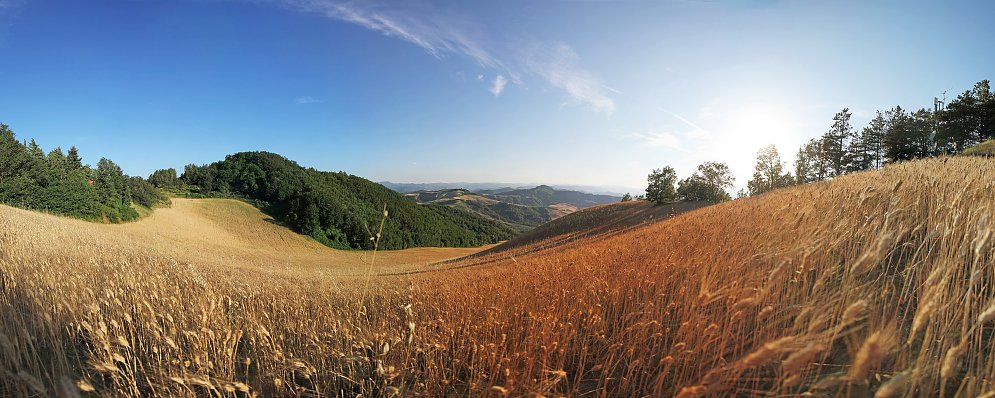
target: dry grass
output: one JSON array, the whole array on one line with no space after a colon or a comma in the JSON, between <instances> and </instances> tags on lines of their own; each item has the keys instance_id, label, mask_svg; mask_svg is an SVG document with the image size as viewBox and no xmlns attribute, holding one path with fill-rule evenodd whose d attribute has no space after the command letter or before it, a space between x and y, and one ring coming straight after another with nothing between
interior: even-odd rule
<instances>
[{"instance_id":1,"label":"dry grass","mask_svg":"<svg viewBox=\"0 0 995 398\"><path fill-rule=\"evenodd\" d=\"M649 201L641 200L589 207L567 215L562 215L547 223L525 232L508 241L477 254L478 256L500 252L514 252L518 255L563 245L580 239L601 238L621 234L636 228L706 206L708 204L695 202L684 202L656 205Z\"/></svg>"},{"instance_id":2,"label":"dry grass","mask_svg":"<svg viewBox=\"0 0 995 398\"><path fill-rule=\"evenodd\" d=\"M329 273L325 278L303 265L272 273L263 260L241 257L255 252L234 244L235 261L224 263L219 253L173 251L173 242L147 243L134 231L89 230L89 225L3 208L0 221L0 395L72 395L91 390L101 395L311 395L334 396L447 395L702 396L706 395L923 396L975 396L995 391L994 325L995 279L992 217L995 213L995 162L979 158L951 158L915 162L710 207L616 234L600 235L514 257L504 252L442 266L397 267L425 272L375 278L365 303L355 302L362 285L356 278ZM234 236L217 245L220 250L244 237Z\"/></svg>"},{"instance_id":3,"label":"dry grass","mask_svg":"<svg viewBox=\"0 0 995 398\"><path fill-rule=\"evenodd\" d=\"M550 213L551 219L557 219L581 210L581 209L574 205L567 203L557 203L548 206L547 208Z\"/></svg>"},{"instance_id":4,"label":"dry grass","mask_svg":"<svg viewBox=\"0 0 995 398\"><path fill-rule=\"evenodd\" d=\"M960 154L967 156L975 156L990 157L995 156L995 140L988 140L972 147L966 149Z\"/></svg>"}]
</instances>

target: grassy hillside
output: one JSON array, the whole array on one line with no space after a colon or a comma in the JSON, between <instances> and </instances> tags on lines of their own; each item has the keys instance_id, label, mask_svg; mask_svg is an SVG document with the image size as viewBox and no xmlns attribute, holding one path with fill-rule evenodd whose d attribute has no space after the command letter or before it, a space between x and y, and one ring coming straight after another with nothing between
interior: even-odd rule
<instances>
[{"instance_id":1,"label":"grassy hillside","mask_svg":"<svg viewBox=\"0 0 995 398\"><path fill-rule=\"evenodd\" d=\"M527 231L535 227L580 209L603 204L617 203L621 198L605 195L595 195L582 192L558 190L544 185L529 189L510 189L486 190L474 192L464 189L453 189L430 191L419 191L404 195L422 204L435 204L464 209L489 219L501 222L518 231Z\"/></svg>"},{"instance_id":2,"label":"grassy hillside","mask_svg":"<svg viewBox=\"0 0 995 398\"><path fill-rule=\"evenodd\" d=\"M995 140L990 140L971 147L964 150L961 154L967 156L976 156L991 157L995 156Z\"/></svg>"},{"instance_id":3,"label":"grassy hillside","mask_svg":"<svg viewBox=\"0 0 995 398\"><path fill-rule=\"evenodd\" d=\"M473 247L505 240L514 235L513 231L504 225L469 212L438 206L419 206L393 191L371 181L341 172L333 173L304 168L282 156L265 152L245 152L227 156L225 160L201 168L189 167L182 177L187 183L197 185L205 192L234 193L264 202L266 210L291 227L331 247L371 249L382 218L385 205L390 215L383 226L380 249L399 249L411 247Z\"/></svg>"},{"instance_id":4,"label":"grassy hillside","mask_svg":"<svg viewBox=\"0 0 995 398\"><path fill-rule=\"evenodd\" d=\"M515 249L523 249L534 251L562 245L579 239L611 234L618 234L643 225L658 221L709 205L701 202L684 202L656 205L648 201L629 201L589 208L569 214L521 234L512 239L479 254L486 254L507 251L521 252Z\"/></svg>"},{"instance_id":5,"label":"grassy hillside","mask_svg":"<svg viewBox=\"0 0 995 398\"><path fill-rule=\"evenodd\" d=\"M485 196L492 197L498 200L509 203L530 206L548 206L560 203L567 203L575 206L579 208L585 208L597 205L615 203L619 201L620 197L605 195L599 195L576 191L562 190L557 190L551 187L545 185L541 185L534 188L526 189L487 191L481 191L477 193Z\"/></svg>"},{"instance_id":6,"label":"grassy hillside","mask_svg":"<svg viewBox=\"0 0 995 398\"><path fill-rule=\"evenodd\" d=\"M157 250L131 235L129 225L99 226L1 207L0 211L0 373L0 395L66 395L76 389L104 394L159 396L236 395L443 395L754 396L979 396L994 391L995 250L993 236L995 161L966 157L916 161L703 208L615 233L588 236L554 247L513 256L507 251L440 265L375 268L376 278L316 273L305 267L286 267L281 260L240 268L241 255L224 262L222 250L184 251L186 257L175 258L166 239Z\"/></svg>"},{"instance_id":7,"label":"grassy hillside","mask_svg":"<svg viewBox=\"0 0 995 398\"><path fill-rule=\"evenodd\" d=\"M548 206L529 206L504 202L493 196L487 196L470 192L464 189L451 189L453 190L430 191L421 191L404 195L422 204L446 206L464 210L507 225L517 231L526 231L551 220L563 214L561 209Z\"/></svg>"}]
</instances>

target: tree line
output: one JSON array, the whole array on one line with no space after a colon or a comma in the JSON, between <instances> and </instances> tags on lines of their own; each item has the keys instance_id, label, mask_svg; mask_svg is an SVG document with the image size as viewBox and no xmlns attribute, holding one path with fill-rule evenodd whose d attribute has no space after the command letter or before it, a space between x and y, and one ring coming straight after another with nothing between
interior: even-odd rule
<instances>
[{"instance_id":1,"label":"tree line","mask_svg":"<svg viewBox=\"0 0 995 398\"><path fill-rule=\"evenodd\" d=\"M0 124L0 203L93 221L121 222L137 219L140 214L132 207L133 203L147 207L168 203L168 198L161 192L141 177L131 177L124 174L118 165L106 158L99 159L95 169L84 163L75 146L65 152L58 146L47 153L33 140L20 143L8 125Z\"/></svg>"},{"instance_id":2,"label":"tree line","mask_svg":"<svg viewBox=\"0 0 995 398\"><path fill-rule=\"evenodd\" d=\"M961 153L971 147L995 138L995 96L988 80L981 80L971 89L963 92L947 105L941 106L934 104L934 109L921 108L911 112L898 106L883 111L878 110L868 124L859 130L851 124L852 113L846 108L837 113L829 130L820 137L811 140L800 147L795 158L794 183L798 184L821 181L850 173L881 168L886 164L922 158ZM750 189L750 194L755 195L780 186L791 185L785 181L778 184L761 185L759 190ZM773 165L772 161L761 162L758 156L756 172L767 173ZM769 147L761 151L760 156L776 156L776 151Z\"/></svg>"},{"instance_id":3,"label":"tree line","mask_svg":"<svg viewBox=\"0 0 995 398\"><path fill-rule=\"evenodd\" d=\"M212 197L243 197L263 207L283 223L331 247L372 249L374 230L380 220L383 205L387 204L391 216L386 220L379 248L398 249L417 246L464 247L477 246L509 239L516 233L504 224L461 210L435 205L421 206L378 184L343 172L331 173L304 168L281 156L264 152L247 152L228 156L225 160L204 166L187 165L180 176L174 168L154 171L148 178L127 175L112 161L102 157L94 168L84 163L75 146L65 152L57 147L46 153L34 140L20 142L8 125L0 124L0 203L93 221L118 223L140 218L135 205L150 207L170 203L166 191Z\"/></svg>"},{"instance_id":4,"label":"tree line","mask_svg":"<svg viewBox=\"0 0 995 398\"><path fill-rule=\"evenodd\" d=\"M636 198L651 201L655 203L670 203L678 201L688 201L716 203L732 199L726 190L733 186L735 179L728 165L720 162L704 162L688 177L679 181L675 170L669 166L653 170L647 177L648 184L645 195ZM622 201L627 201L633 199L628 193L622 196Z\"/></svg>"},{"instance_id":5,"label":"tree line","mask_svg":"<svg viewBox=\"0 0 995 398\"><path fill-rule=\"evenodd\" d=\"M324 172L304 167L279 155L266 152L244 152L227 156L224 160L207 165L187 165L179 178L173 168L155 171L149 178L157 187L166 188L187 185L203 196L238 196L255 201L276 219L328 246L338 248L372 249L374 235L382 217L383 205L387 205L389 216L385 222L378 248L399 249L418 246L463 247L478 246L512 238L514 232L504 224L458 209L435 205L420 205L381 185L343 172Z\"/></svg>"},{"instance_id":6,"label":"tree line","mask_svg":"<svg viewBox=\"0 0 995 398\"><path fill-rule=\"evenodd\" d=\"M880 168L887 164L921 158L960 153L971 147L995 138L995 96L988 80L982 80L944 106L934 105L934 109L922 108L911 112L898 106L883 111L878 110L868 124L860 129L853 127L851 110L845 108L835 114L828 130L818 138L813 138L801 146L795 156L793 175L786 167L774 145L770 145L759 150L752 178L748 181L746 190L738 193L740 197L757 195L783 187L826 180L850 173ZM659 203L672 202L678 200L717 202L731 199L724 189L732 186L732 178L725 163L705 162L689 179L681 181L674 190L676 175L671 167L653 170L649 176L645 199ZM623 201L633 199L627 193Z\"/></svg>"}]
</instances>

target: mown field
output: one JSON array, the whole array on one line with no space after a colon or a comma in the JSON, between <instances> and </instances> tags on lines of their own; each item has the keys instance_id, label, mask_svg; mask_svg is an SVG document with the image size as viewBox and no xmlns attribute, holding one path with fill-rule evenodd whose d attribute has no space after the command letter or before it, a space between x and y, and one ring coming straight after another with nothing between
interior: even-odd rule
<instances>
[{"instance_id":1,"label":"mown field","mask_svg":"<svg viewBox=\"0 0 995 398\"><path fill-rule=\"evenodd\" d=\"M219 202L183 202L132 225L96 225L0 207L0 384L0 395L204 396L257 395L349 396L438 395L547 396L964 396L995 395L995 255L992 218L995 213L995 162L981 158L945 158L906 163L691 211L674 217L556 243L532 242L542 250L498 251L436 266L430 262L467 253L435 249L377 254L376 266L368 268L369 253L329 251L266 222L250 208L226 213L209 208ZM242 212L258 219L249 233Z\"/></svg>"}]
</instances>

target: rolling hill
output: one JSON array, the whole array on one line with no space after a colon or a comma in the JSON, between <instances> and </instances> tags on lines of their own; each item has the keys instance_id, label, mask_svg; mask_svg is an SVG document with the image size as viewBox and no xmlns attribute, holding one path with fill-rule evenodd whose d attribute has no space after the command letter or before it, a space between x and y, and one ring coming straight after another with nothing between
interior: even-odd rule
<instances>
[{"instance_id":1,"label":"rolling hill","mask_svg":"<svg viewBox=\"0 0 995 398\"><path fill-rule=\"evenodd\" d=\"M534 228L479 254L487 254L514 250L518 248L526 248L533 251L545 249L565 244L575 240L605 235L623 233L631 229L678 215L682 213L704 207L709 204L701 202L684 202L656 205L651 202L640 200L598 206L577 211Z\"/></svg>"},{"instance_id":2,"label":"rolling hill","mask_svg":"<svg viewBox=\"0 0 995 398\"><path fill-rule=\"evenodd\" d=\"M417 191L404 195L421 204L442 205L466 210L496 221L502 222L519 231L525 231L583 208L610 203L617 203L620 198L608 195L597 195L574 191L557 190L548 186L542 185L528 189L507 189L484 190L473 192L466 189L453 189L430 191Z\"/></svg>"},{"instance_id":3,"label":"rolling hill","mask_svg":"<svg viewBox=\"0 0 995 398\"><path fill-rule=\"evenodd\" d=\"M960 153L963 155L970 156L995 157L995 140L989 140L966 149Z\"/></svg>"},{"instance_id":4,"label":"rolling hill","mask_svg":"<svg viewBox=\"0 0 995 398\"><path fill-rule=\"evenodd\" d=\"M287 271L346 275L356 274L371 262L372 254L366 251L335 250L283 226L271 217L250 204L234 199L194 199L174 198L170 207L158 209L142 220L118 225L98 224L7 207L0 204L0 217L4 232L19 231L16 235L7 236L9 245L31 247L30 254L38 259L51 259L70 254L75 250L169 257L176 262L193 266L250 269L276 274ZM422 265L478 252L480 248L434 248L430 247L378 252L376 262L393 266ZM55 242L60 244L40 244L41 236L49 236L43 242Z\"/></svg>"},{"instance_id":5,"label":"rolling hill","mask_svg":"<svg viewBox=\"0 0 995 398\"><path fill-rule=\"evenodd\" d=\"M363 260L340 271L307 264L333 252L289 232L280 236L264 218L240 229L246 217L265 218L250 207L233 207L227 212L194 209L219 203L184 201L135 224L100 225L0 207L0 368L0 396L96 394L159 396L331 395L658 396L991 396L995 374L992 339L995 316L995 212L995 161L975 156L914 161L684 212L671 217L636 222L639 203L593 208L590 223L563 230L579 237L555 246L539 242L433 264L379 256L372 270ZM319 254L286 265L293 236ZM584 234L586 228L615 224L606 233ZM275 252L255 260L257 252Z\"/></svg>"},{"instance_id":6,"label":"rolling hill","mask_svg":"<svg viewBox=\"0 0 995 398\"><path fill-rule=\"evenodd\" d=\"M478 194L509 203L530 206L548 206L563 203L580 208L585 208L597 205L615 203L619 202L620 196L590 194L578 191L558 190L546 185L541 185L536 187L527 189L503 190L490 191L486 190L477 192Z\"/></svg>"},{"instance_id":7,"label":"rolling hill","mask_svg":"<svg viewBox=\"0 0 995 398\"><path fill-rule=\"evenodd\" d=\"M344 172L325 172L303 168L295 162L276 154L265 152L243 152L227 156L225 160L201 167L188 166L181 178L189 184L198 186L202 192L211 195L239 195L261 202L266 211L290 227L330 247L370 249L374 247L374 236L380 235L379 248L386 249L433 246L446 247L473 247L505 240L513 236L514 232L505 225L460 209L444 206L420 206L384 186ZM378 230L383 219L382 233ZM390 216L384 218L385 208Z\"/></svg>"}]
</instances>

